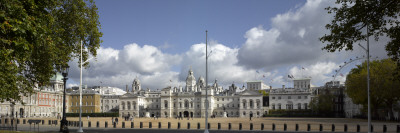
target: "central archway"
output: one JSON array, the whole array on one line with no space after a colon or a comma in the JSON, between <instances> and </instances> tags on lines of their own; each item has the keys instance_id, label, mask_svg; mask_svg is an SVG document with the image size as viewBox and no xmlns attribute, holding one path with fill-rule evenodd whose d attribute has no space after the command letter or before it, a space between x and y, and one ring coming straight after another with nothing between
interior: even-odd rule
<instances>
[{"instance_id":1,"label":"central archway","mask_svg":"<svg viewBox=\"0 0 400 133\"><path fill-rule=\"evenodd\" d=\"M189 117L189 112L188 111L184 111L183 115L184 113L184 117Z\"/></svg>"}]
</instances>

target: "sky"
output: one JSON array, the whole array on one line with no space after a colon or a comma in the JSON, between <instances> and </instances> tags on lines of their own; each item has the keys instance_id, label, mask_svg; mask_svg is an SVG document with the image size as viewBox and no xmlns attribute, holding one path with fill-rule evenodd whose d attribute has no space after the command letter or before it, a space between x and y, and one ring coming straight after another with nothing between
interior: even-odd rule
<instances>
[{"instance_id":1,"label":"sky","mask_svg":"<svg viewBox=\"0 0 400 133\"><path fill-rule=\"evenodd\" d=\"M95 0L100 18L101 30L103 34L101 46L98 50L98 55L90 63L90 67L83 70L83 84L90 86L96 85L117 87L124 90L127 84L130 89L134 78L141 80L142 88L148 88L152 90L162 89L168 86L185 86L185 82L189 69L192 69L197 81L200 76L205 77L206 35L207 30L207 41L209 54L208 63L208 84L216 82L226 89L233 83L238 86L246 85L246 81L260 80L274 88L280 88L283 84L292 88L293 84L287 75L291 75L295 78L311 78L312 86L323 86L325 82L332 81L335 70L339 70L339 65L343 67L335 79L344 82L349 71L364 60L354 61L344 67L344 63L366 54L360 47L354 46L354 51L345 51L329 53L320 49L327 44L318 41L320 37L330 32L324 28L332 20L333 15L328 13L324 8L335 5L335 1L315 0L222 0L215 1L211 0L137 0L133 1L123 0L108 1L104 0ZM383 45L379 45L386 39L382 38L379 43L370 38L371 57L387 58ZM79 85L79 68L76 59L69 63L71 67L68 87ZM365 45L366 41L358 43Z\"/></svg>"}]
</instances>

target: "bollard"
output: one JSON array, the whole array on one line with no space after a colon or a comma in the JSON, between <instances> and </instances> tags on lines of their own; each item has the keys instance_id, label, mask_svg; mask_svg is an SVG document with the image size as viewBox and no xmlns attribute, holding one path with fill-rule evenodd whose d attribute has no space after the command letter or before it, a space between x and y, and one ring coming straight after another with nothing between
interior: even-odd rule
<instances>
[{"instance_id":1,"label":"bollard","mask_svg":"<svg viewBox=\"0 0 400 133\"><path fill-rule=\"evenodd\" d=\"M96 122L96 127L99 128L99 121Z\"/></svg>"},{"instance_id":2,"label":"bollard","mask_svg":"<svg viewBox=\"0 0 400 133\"><path fill-rule=\"evenodd\" d=\"M228 123L228 130L231 130L231 123Z\"/></svg>"},{"instance_id":3,"label":"bollard","mask_svg":"<svg viewBox=\"0 0 400 133\"><path fill-rule=\"evenodd\" d=\"M372 123L371 126L371 132L374 132L374 129Z\"/></svg>"},{"instance_id":4,"label":"bollard","mask_svg":"<svg viewBox=\"0 0 400 133\"><path fill-rule=\"evenodd\" d=\"M397 133L400 133L400 125L397 125Z\"/></svg>"},{"instance_id":5,"label":"bollard","mask_svg":"<svg viewBox=\"0 0 400 133\"><path fill-rule=\"evenodd\" d=\"M152 128L152 124L153 123L149 122L149 128Z\"/></svg>"},{"instance_id":6,"label":"bollard","mask_svg":"<svg viewBox=\"0 0 400 133\"><path fill-rule=\"evenodd\" d=\"M105 128L109 127L108 126L108 122L106 120L105 124Z\"/></svg>"},{"instance_id":7,"label":"bollard","mask_svg":"<svg viewBox=\"0 0 400 133\"><path fill-rule=\"evenodd\" d=\"M221 123L218 123L218 130L222 129L221 128Z\"/></svg>"},{"instance_id":8,"label":"bollard","mask_svg":"<svg viewBox=\"0 0 400 133\"><path fill-rule=\"evenodd\" d=\"M158 122L158 128L161 129L161 122Z\"/></svg>"},{"instance_id":9,"label":"bollard","mask_svg":"<svg viewBox=\"0 0 400 133\"><path fill-rule=\"evenodd\" d=\"M265 124L261 123L261 130L264 130L264 125Z\"/></svg>"},{"instance_id":10,"label":"bollard","mask_svg":"<svg viewBox=\"0 0 400 133\"><path fill-rule=\"evenodd\" d=\"M208 129L210 129L211 125L210 127L210 123L206 124L208 125Z\"/></svg>"},{"instance_id":11,"label":"bollard","mask_svg":"<svg viewBox=\"0 0 400 133\"><path fill-rule=\"evenodd\" d=\"M116 122L113 123L113 128L116 128Z\"/></svg>"},{"instance_id":12,"label":"bollard","mask_svg":"<svg viewBox=\"0 0 400 133\"><path fill-rule=\"evenodd\" d=\"M125 128L125 122L122 122L122 128Z\"/></svg>"},{"instance_id":13,"label":"bollard","mask_svg":"<svg viewBox=\"0 0 400 133\"><path fill-rule=\"evenodd\" d=\"M190 129L190 123L188 121L187 125L187 129Z\"/></svg>"},{"instance_id":14,"label":"bollard","mask_svg":"<svg viewBox=\"0 0 400 133\"><path fill-rule=\"evenodd\" d=\"M275 131L275 124L273 122L272 127L272 131Z\"/></svg>"},{"instance_id":15,"label":"bollard","mask_svg":"<svg viewBox=\"0 0 400 133\"><path fill-rule=\"evenodd\" d=\"M200 123L197 123L197 129L200 129Z\"/></svg>"},{"instance_id":16,"label":"bollard","mask_svg":"<svg viewBox=\"0 0 400 133\"><path fill-rule=\"evenodd\" d=\"M295 131L298 131L299 127L297 123L295 126Z\"/></svg>"},{"instance_id":17,"label":"bollard","mask_svg":"<svg viewBox=\"0 0 400 133\"><path fill-rule=\"evenodd\" d=\"M346 123L344 126L344 132L347 132L348 128Z\"/></svg>"},{"instance_id":18,"label":"bollard","mask_svg":"<svg viewBox=\"0 0 400 133\"><path fill-rule=\"evenodd\" d=\"M88 127L91 127L91 121L88 122Z\"/></svg>"},{"instance_id":19,"label":"bollard","mask_svg":"<svg viewBox=\"0 0 400 133\"><path fill-rule=\"evenodd\" d=\"M171 123L169 121L168 123L168 129L172 128L171 127Z\"/></svg>"},{"instance_id":20,"label":"bollard","mask_svg":"<svg viewBox=\"0 0 400 133\"><path fill-rule=\"evenodd\" d=\"M360 125L357 124L357 132L360 132Z\"/></svg>"},{"instance_id":21,"label":"bollard","mask_svg":"<svg viewBox=\"0 0 400 133\"><path fill-rule=\"evenodd\" d=\"M143 128L143 122L140 122L140 128Z\"/></svg>"},{"instance_id":22,"label":"bollard","mask_svg":"<svg viewBox=\"0 0 400 133\"><path fill-rule=\"evenodd\" d=\"M23 119L23 124L26 124L26 119ZM1 125L1 121L0 119L0 123Z\"/></svg>"},{"instance_id":23,"label":"bollard","mask_svg":"<svg viewBox=\"0 0 400 133\"><path fill-rule=\"evenodd\" d=\"M288 130L287 129L287 125L288 124L284 123L284 131Z\"/></svg>"},{"instance_id":24,"label":"bollard","mask_svg":"<svg viewBox=\"0 0 400 133\"><path fill-rule=\"evenodd\" d=\"M239 123L239 130L242 130L242 123Z\"/></svg>"},{"instance_id":25,"label":"bollard","mask_svg":"<svg viewBox=\"0 0 400 133\"><path fill-rule=\"evenodd\" d=\"M386 125L383 125L383 132L387 132L387 128Z\"/></svg>"},{"instance_id":26,"label":"bollard","mask_svg":"<svg viewBox=\"0 0 400 133\"><path fill-rule=\"evenodd\" d=\"M332 132L336 131L335 130L335 126L336 125L332 124Z\"/></svg>"},{"instance_id":27,"label":"bollard","mask_svg":"<svg viewBox=\"0 0 400 133\"><path fill-rule=\"evenodd\" d=\"M180 122L178 122L177 129L180 129Z\"/></svg>"},{"instance_id":28,"label":"bollard","mask_svg":"<svg viewBox=\"0 0 400 133\"><path fill-rule=\"evenodd\" d=\"M320 126L319 131L323 131L323 125L321 123Z\"/></svg>"},{"instance_id":29,"label":"bollard","mask_svg":"<svg viewBox=\"0 0 400 133\"><path fill-rule=\"evenodd\" d=\"M253 123L250 123L250 130L253 130Z\"/></svg>"},{"instance_id":30,"label":"bollard","mask_svg":"<svg viewBox=\"0 0 400 133\"><path fill-rule=\"evenodd\" d=\"M131 128L134 128L134 124L135 123L131 122Z\"/></svg>"}]
</instances>

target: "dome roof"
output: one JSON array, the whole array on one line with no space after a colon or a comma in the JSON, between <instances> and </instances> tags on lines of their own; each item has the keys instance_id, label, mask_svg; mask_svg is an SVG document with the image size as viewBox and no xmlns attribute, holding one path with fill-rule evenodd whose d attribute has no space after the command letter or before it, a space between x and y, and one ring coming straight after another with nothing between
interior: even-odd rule
<instances>
[{"instance_id":1,"label":"dome roof","mask_svg":"<svg viewBox=\"0 0 400 133\"><path fill-rule=\"evenodd\" d=\"M140 84L140 82L136 77L133 82L133 84Z\"/></svg>"},{"instance_id":2,"label":"dome roof","mask_svg":"<svg viewBox=\"0 0 400 133\"><path fill-rule=\"evenodd\" d=\"M195 78L193 74L193 71L190 69L188 73L188 75L186 79L186 81L195 81Z\"/></svg>"},{"instance_id":3,"label":"dome roof","mask_svg":"<svg viewBox=\"0 0 400 133\"><path fill-rule=\"evenodd\" d=\"M205 80L201 75L199 78L199 82L200 82L204 83L205 81Z\"/></svg>"}]
</instances>

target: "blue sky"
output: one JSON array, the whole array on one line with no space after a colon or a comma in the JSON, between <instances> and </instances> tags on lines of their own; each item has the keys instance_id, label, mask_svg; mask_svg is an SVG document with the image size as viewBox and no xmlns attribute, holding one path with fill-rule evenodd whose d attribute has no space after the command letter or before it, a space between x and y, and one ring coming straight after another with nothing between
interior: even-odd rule
<instances>
[{"instance_id":1,"label":"blue sky","mask_svg":"<svg viewBox=\"0 0 400 133\"><path fill-rule=\"evenodd\" d=\"M102 39L103 41L102 46L122 49L124 45L131 43L137 43L140 45L148 44L160 47L167 45L170 46L161 50L170 53L180 53L189 49L191 45L196 43L205 42L205 30L209 30L209 39L217 41L231 47L239 47L245 42L244 33L251 28L261 25L265 28L270 28L270 19L277 14L293 9L297 6L304 4L304 0L297 1L293 0L281 0L277 1L259 0L251 0L247 1L239 0L208 0L204 1L186 0L174 0L170 1L160 0L133 0L135 1L122 0L112 1L100 0L95 2L99 9L100 21L102 28L103 35Z\"/></svg>"},{"instance_id":2,"label":"blue sky","mask_svg":"<svg viewBox=\"0 0 400 133\"><path fill-rule=\"evenodd\" d=\"M130 86L134 78L141 80L143 88L160 89L169 86L184 86L189 67L193 69L196 79L205 75L205 30L208 30L209 51L213 51L209 59L209 85L217 79L219 84L225 88L234 82L238 86L242 86L246 81L261 80L266 84L277 88L283 85L292 86L291 79L287 79L287 75L292 75L296 78L312 77L311 82L313 86L322 86L325 82L333 80L332 76L339 67L346 61L357 56L361 57L366 53L355 45L354 51L329 53L320 49L326 45L319 41L319 37L329 33L324 26L331 21L333 15L326 12L325 8L329 6L336 6L335 1L319 0L220 0L213 1L195 0L174 0L170 1L160 0L116 0L112 1L104 0L96 0L103 34L101 46L98 50L98 55L95 60L90 61L91 67L83 71L83 84L111 86L122 88L126 85ZM70 62L71 67L69 86L79 85L79 70L75 61ZM384 47L377 42L371 42L371 56L386 57ZM348 71L361 62L356 62L341 71L344 76L336 77L339 81L343 82Z\"/></svg>"}]
</instances>

